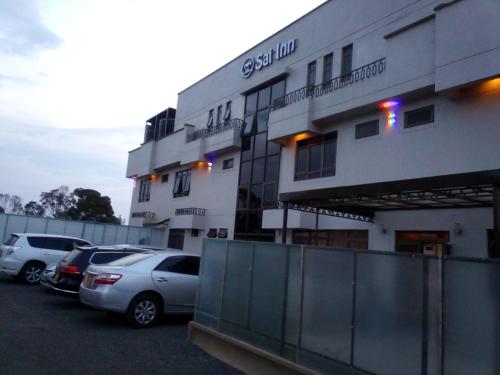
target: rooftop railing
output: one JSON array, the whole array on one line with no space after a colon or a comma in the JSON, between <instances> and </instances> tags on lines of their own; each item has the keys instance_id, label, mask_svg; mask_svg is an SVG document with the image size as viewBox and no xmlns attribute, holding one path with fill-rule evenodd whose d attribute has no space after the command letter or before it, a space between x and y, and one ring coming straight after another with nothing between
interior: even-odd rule
<instances>
[{"instance_id":1,"label":"rooftop railing","mask_svg":"<svg viewBox=\"0 0 500 375\"><path fill-rule=\"evenodd\" d=\"M222 123L209 128L201 129L195 131L190 134L188 134L186 138L186 142L191 142L201 138L209 137L226 131L231 130L237 129L238 130L242 129L244 125L244 121L242 119L234 118L225 123Z\"/></svg>"},{"instance_id":2,"label":"rooftop railing","mask_svg":"<svg viewBox=\"0 0 500 375\"><path fill-rule=\"evenodd\" d=\"M315 98L323 96L348 86L368 79L384 72L386 64L386 59L382 58L353 70L348 74L335 77L330 80L317 85L309 85L293 91L286 95L275 100L272 104L272 111L277 110L291 104L302 101L307 98Z\"/></svg>"}]
</instances>

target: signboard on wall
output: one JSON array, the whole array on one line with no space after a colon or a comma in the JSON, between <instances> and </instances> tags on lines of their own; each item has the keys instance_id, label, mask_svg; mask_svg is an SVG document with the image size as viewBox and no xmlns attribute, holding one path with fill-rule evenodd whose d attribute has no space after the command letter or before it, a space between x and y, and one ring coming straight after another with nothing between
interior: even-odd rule
<instances>
[{"instance_id":1,"label":"signboard on wall","mask_svg":"<svg viewBox=\"0 0 500 375\"><path fill-rule=\"evenodd\" d=\"M271 65L275 60L279 60L295 52L297 44L297 39L292 39L284 43L278 43L276 47L272 48L253 57L252 56L245 59L241 68L241 74L244 78L248 78L252 75L254 71L259 71Z\"/></svg>"}]
</instances>

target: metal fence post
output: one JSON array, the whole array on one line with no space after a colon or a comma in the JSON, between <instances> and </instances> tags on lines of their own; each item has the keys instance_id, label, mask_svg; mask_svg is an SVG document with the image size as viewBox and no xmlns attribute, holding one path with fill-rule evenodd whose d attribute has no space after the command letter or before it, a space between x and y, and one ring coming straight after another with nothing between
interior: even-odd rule
<instances>
[{"instance_id":1,"label":"metal fence post","mask_svg":"<svg viewBox=\"0 0 500 375\"><path fill-rule=\"evenodd\" d=\"M427 375L428 371L428 315L429 305L428 301L429 297L429 284L428 280L429 276L429 266L427 258L422 258L423 265L422 280L422 345L421 371L422 375Z\"/></svg>"},{"instance_id":2,"label":"metal fence post","mask_svg":"<svg viewBox=\"0 0 500 375\"><path fill-rule=\"evenodd\" d=\"M438 267L439 299L439 338L438 342L439 350L439 374L443 375L444 371L444 321L445 317L444 304L444 298L445 290L444 292L445 282L444 276L445 274L445 268L443 256L439 256L438 261Z\"/></svg>"},{"instance_id":3,"label":"metal fence post","mask_svg":"<svg viewBox=\"0 0 500 375\"><path fill-rule=\"evenodd\" d=\"M219 331L220 333L221 325L223 306L224 288L225 284L227 267L229 251L228 249L229 245L229 241L226 241L225 258L223 273L222 281L221 286L219 302L219 313L217 325L217 331Z\"/></svg>"},{"instance_id":4,"label":"metal fence post","mask_svg":"<svg viewBox=\"0 0 500 375\"><path fill-rule=\"evenodd\" d=\"M295 360L298 364L299 356L299 351L301 346L302 326L303 303L304 295L304 282L305 260L305 252L304 245L301 245L300 269L300 290L298 318L298 322L297 343Z\"/></svg>"},{"instance_id":5,"label":"metal fence post","mask_svg":"<svg viewBox=\"0 0 500 375\"><path fill-rule=\"evenodd\" d=\"M285 261L284 284L283 300L282 311L282 321L281 332L280 353L283 357L286 344L286 335L287 313L288 294L289 278L290 256L290 250L291 250L290 246L285 246L286 257Z\"/></svg>"},{"instance_id":6,"label":"metal fence post","mask_svg":"<svg viewBox=\"0 0 500 375\"><path fill-rule=\"evenodd\" d=\"M357 260L358 254L353 251L353 274L352 289L353 293L352 295L351 330L351 343L350 352L351 350L350 357L350 366L353 367L354 365L353 360L354 362L354 356L355 334L355 328L356 306L356 301L357 279Z\"/></svg>"}]
</instances>

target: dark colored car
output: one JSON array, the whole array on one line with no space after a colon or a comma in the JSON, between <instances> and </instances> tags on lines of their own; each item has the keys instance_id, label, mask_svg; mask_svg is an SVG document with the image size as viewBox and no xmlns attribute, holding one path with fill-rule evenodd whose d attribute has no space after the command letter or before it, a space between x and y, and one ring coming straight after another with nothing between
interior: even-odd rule
<instances>
[{"instance_id":1,"label":"dark colored car","mask_svg":"<svg viewBox=\"0 0 500 375\"><path fill-rule=\"evenodd\" d=\"M146 247L142 246L135 247L130 245L119 245L117 246L92 246L79 247L72 251L59 262L56 268L54 276L47 281L52 290L66 294L78 295L80 286L83 279L83 274L89 265L94 264L105 264L132 254L150 250Z\"/></svg>"}]
</instances>

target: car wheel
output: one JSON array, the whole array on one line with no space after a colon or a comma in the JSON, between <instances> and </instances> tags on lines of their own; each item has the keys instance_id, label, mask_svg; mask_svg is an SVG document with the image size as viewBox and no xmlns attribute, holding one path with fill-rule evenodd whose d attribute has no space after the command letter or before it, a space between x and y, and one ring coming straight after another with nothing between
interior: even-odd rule
<instances>
[{"instance_id":1,"label":"car wheel","mask_svg":"<svg viewBox=\"0 0 500 375\"><path fill-rule=\"evenodd\" d=\"M31 285L35 285L40 283L41 277L43 272L45 268L45 264L38 262L29 262L25 264L20 273L21 280L27 284Z\"/></svg>"},{"instance_id":2,"label":"car wheel","mask_svg":"<svg viewBox=\"0 0 500 375\"><path fill-rule=\"evenodd\" d=\"M159 299L157 296L150 294L143 294L136 297L131 303L128 309L127 314L127 319L129 323L135 327L140 328L145 328L150 327L155 324L155 323L162 312L161 304Z\"/></svg>"}]
</instances>

